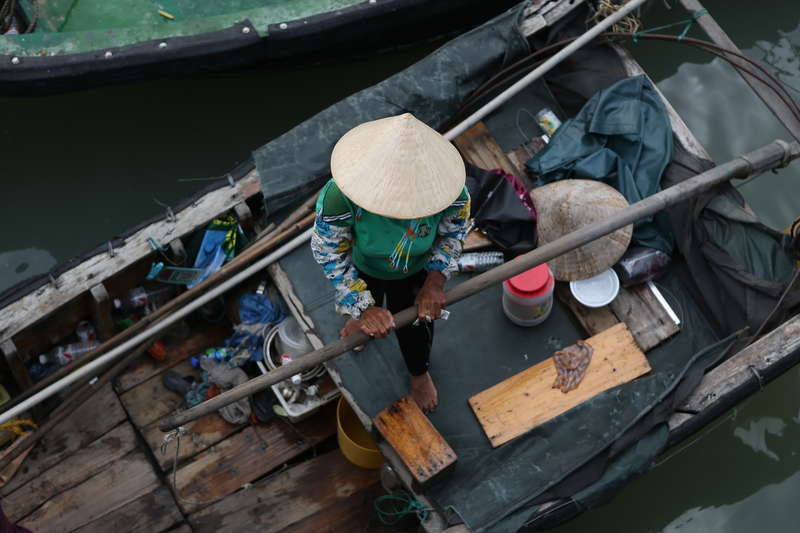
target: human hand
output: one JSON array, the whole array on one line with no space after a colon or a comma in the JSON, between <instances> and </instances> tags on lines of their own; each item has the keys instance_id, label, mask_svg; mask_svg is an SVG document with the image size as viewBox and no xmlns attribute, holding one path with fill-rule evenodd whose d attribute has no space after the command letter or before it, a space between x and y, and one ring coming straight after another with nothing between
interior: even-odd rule
<instances>
[{"instance_id":1,"label":"human hand","mask_svg":"<svg viewBox=\"0 0 800 533\"><path fill-rule=\"evenodd\" d=\"M446 306L446 299L444 291L444 286L446 279L442 273L437 271L430 271L423 286L415 299L419 320L431 321L440 318L442 309Z\"/></svg>"},{"instance_id":2,"label":"human hand","mask_svg":"<svg viewBox=\"0 0 800 533\"><path fill-rule=\"evenodd\" d=\"M356 324L351 325L345 324L345 328L351 333L357 328L359 330L372 337L381 338L386 337L395 327L395 322L392 313L382 307L374 306L370 306L362 312L359 319L354 321Z\"/></svg>"}]
</instances>

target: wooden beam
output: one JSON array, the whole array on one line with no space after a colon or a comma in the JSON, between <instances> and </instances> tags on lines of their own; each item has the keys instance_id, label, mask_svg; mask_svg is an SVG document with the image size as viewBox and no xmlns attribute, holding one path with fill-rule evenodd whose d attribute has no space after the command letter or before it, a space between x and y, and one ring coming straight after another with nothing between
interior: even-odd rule
<instances>
[{"instance_id":1,"label":"wooden beam","mask_svg":"<svg viewBox=\"0 0 800 533\"><path fill-rule=\"evenodd\" d=\"M236 204L233 208L240 225L245 231L247 233L251 234L258 233L260 229L258 226L252 211L245 201L243 201Z\"/></svg>"},{"instance_id":2,"label":"wooden beam","mask_svg":"<svg viewBox=\"0 0 800 533\"><path fill-rule=\"evenodd\" d=\"M376 415L373 421L377 430L395 451L413 477L416 484L421 487L451 468L457 460L457 455L413 400L406 396L397 401Z\"/></svg>"},{"instance_id":3,"label":"wooden beam","mask_svg":"<svg viewBox=\"0 0 800 533\"><path fill-rule=\"evenodd\" d=\"M705 375L700 384L678 408L678 412L669 419L670 432L675 436L679 434L685 435L694 431L728 408L732 407L746 393L746 389L757 390L770 380L786 370L800 359L800 315L796 315L757 341L737 353Z\"/></svg>"},{"instance_id":4,"label":"wooden beam","mask_svg":"<svg viewBox=\"0 0 800 533\"><path fill-rule=\"evenodd\" d=\"M188 255L184 246L183 242L181 238L175 238L170 241L168 245L170 252L172 256L173 260L179 264L185 264L188 258Z\"/></svg>"},{"instance_id":5,"label":"wooden beam","mask_svg":"<svg viewBox=\"0 0 800 533\"><path fill-rule=\"evenodd\" d=\"M146 226L126 239L125 244L114 251L113 257L108 253L99 253L58 276L58 289L52 283L45 285L3 308L0 326L0 340L11 338L23 329L29 327L100 282L152 253L148 238L153 238L160 242L168 242L175 238L184 236L203 226L220 213L232 208L238 203L259 192L260 183L257 171L253 169L247 176L236 182L234 187L222 187L203 196L194 203L175 214L176 220L162 220Z\"/></svg>"},{"instance_id":6,"label":"wooden beam","mask_svg":"<svg viewBox=\"0 0 800 533\"><path fill-rule=\"evenodd\" d=\"M104 341L112 337L115 331L112 314L112 303L106 288L102 282L91 287L90 291L92 299L91 307L92 319L99 341Z\"/></svg>"},{"instance_id":7,"label":"wooden beam","mask_svg":"<svg viewBox=\"0 0 800 533\"><path fill-rule=\"evenodd\" d=\"M6 362L17 385L23 391L31 387L32 382L17 350L15 343L10 338L0 343L0 351L2 351L5 358Z\"/></svg>"},{"instance_id":8,"label":"wooden beam","mask_svg":"<svg viewBox=\"0 0 800 533\"><path fill-rule=\"evenodd\" d=\"M567 393L553 387L557 373L551 357L471 397L469 403L494 448L499 446L580 404L601 392L635 379L651 370L648 361L636 345L632 336L625 324L620 323L605 331L586 340L594 351L591 362L579 387Z\"/></svg>"},{"instance_id":9,"label":"wooden beam","mask_svg":"<svg viewBox=\"0 0 800 533\"><path fill-rule=\"evenodd\" d=\"M790 133L796 140L800 141L800 123L795 116L794 112L785 104L769 86L755 77L736 68L737 72L752 89L779 121ZM703 30L714 43L725 49L738 54L743 54L740 50L702 4L697 0L680 0L681 4L692 14L703 12L696 20ZM750 71L754 70L752 65L734 55L727 55L734 65L739 66Z\"/></svg>"}]
</instances>

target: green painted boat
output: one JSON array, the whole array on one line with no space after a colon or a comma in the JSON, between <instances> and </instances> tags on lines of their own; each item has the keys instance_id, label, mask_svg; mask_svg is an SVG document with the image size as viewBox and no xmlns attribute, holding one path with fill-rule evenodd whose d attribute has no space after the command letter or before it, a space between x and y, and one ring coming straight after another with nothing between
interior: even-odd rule
<instances>
[{"instance_id":1,"label":"green painted boat","mask_svg":"<svg viewBox=\"0 0 800 533\"><path fill-rule=\"evenodd\" d=\"M52 93L90 86L161 76L232 68L260 62L308 61L333 57L340 54L366 52L410 42L479 23L514 4L513 0L482 1L477 0L218 0L214 2L191 0L0 0L0 93L10 95Z\"/></svg>"}]
</instances>

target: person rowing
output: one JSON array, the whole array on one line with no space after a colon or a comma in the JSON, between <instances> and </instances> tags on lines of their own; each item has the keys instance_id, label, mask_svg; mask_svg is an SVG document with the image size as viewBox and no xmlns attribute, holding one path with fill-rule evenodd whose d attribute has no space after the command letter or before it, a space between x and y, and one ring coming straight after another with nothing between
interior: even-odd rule
<instances>
[{"instance_id":1,"label":"person rowing","mask_svg":"<svg viewBox=\"0 0 800 533\"><path fill-rule=\"evenodd\" d=\"M431 411L438 405L438 393L429 371L434 321L440 317L445 304L444 284L455 270L468 229L470 198L466 186L465 164L454 146L433 129L407 113L364 123L347 132L334 146L331 157L331 178L319 194L311 244L314 257L334 287L336 312L348 317L340 332L343 337L359 331L376 338L384 338L394 329L410 378L410 394L422 410ZM396 329L392 314L413 305L417 308L418 324Z\"/></svg>"}]
</instances>

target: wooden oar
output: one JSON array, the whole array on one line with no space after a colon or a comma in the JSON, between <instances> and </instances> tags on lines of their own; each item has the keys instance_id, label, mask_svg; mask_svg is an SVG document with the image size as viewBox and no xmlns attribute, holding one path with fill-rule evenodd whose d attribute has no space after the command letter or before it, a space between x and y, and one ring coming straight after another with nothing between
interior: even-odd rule
<instances>
[{"instance_id":1,"label":"wooden oar","mask_svg":"<svg viewBox=\"0 0 800 533\"><path fill-rule=\"evenodd\" d=\"M457 285L446 293L446 303L452 304L477 293L484 289L548 261L630 224L732 179L742 179L769 169L783 166L800 156L800 144L775 141L768 145L693 177L633 204L593 226L584 227ZM327 361L372 339L361 331L323 347L221 394L190 409L172 414L159 428L168 431L302 372ZM413 306L393 315L397 328L410 324L417 316L417 311Z\"/></svg>"}]
</instances>

